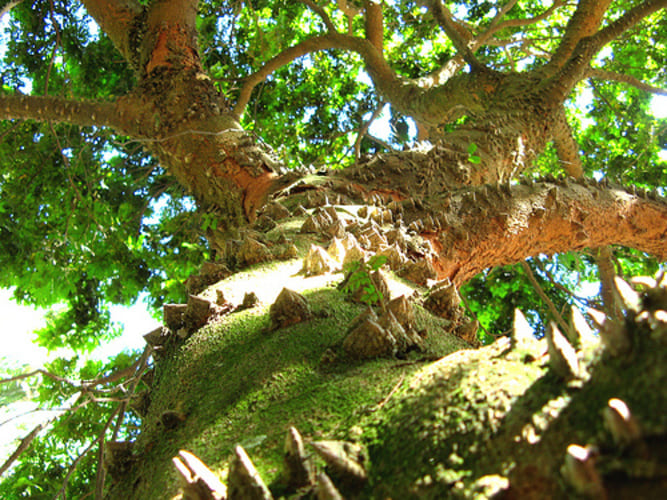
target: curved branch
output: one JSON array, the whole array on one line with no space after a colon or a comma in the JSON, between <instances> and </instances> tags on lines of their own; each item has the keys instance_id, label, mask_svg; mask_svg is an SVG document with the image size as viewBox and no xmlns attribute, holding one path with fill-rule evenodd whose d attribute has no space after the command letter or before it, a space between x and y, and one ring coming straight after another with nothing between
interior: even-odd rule
<instances>
[{"instance_id":1,"label":"curved branch","mask_svg":"<svg viewBox=\"0 0 667 500\"><path fill-rule=\"evenodd\" d=\"M137 31L139 27L139 22L145 10L137 0L81 0L88 13L97 23L100 27L110 38L125 60L129 62L135 59L131 45L131 38Z\"/></svg>"},{"instance_id":2,"label":"curved branch","mask_svg":"<svg viewBox=\"0 0 667 500\"><path fill-rule=\"evenodd\" d=\"M428 3L429 9L438 23L442 28L450 39L459 53L468 64L473 68L483 68L484 66L474 55L471 45L473 38L472 34L465 28L456 22L452 13L440 0L430 0Z\"/></svg>"},{"instance_id":3,"label":"curved branch","mask_svg":"<svg viewBox=\"0 0 667 500\"><path fill-rule=\"evenodd\" d=\"M590 68L587 72L586 76L589 77L628 84L640 90L657 95L667 95L667 89L665 89L648 84L632 76L620 73L594 68Z\"/></svg>"},{"instance_id":4,"label":"curved branch","mask_svg":"<svg viewBox=\"0 0 667 500\"><path fill-rule=\"evenodd\" d=\"M529 26L547 18L557 9L567 3L563 0L555 0L550 7L546 9L543 13L531 18L525 19L512 19L500 22L494 24L496 17L487 30L475 39L480 45L485 43L493 34L507 28L513 28ZM512 3L511 1L508 5Z\"/></svg>"},{"instance_id":5,"label":"curved branch","mask_svg":"<svg viewBox=\"0 0 667 500\"><path fill-rule=\"evenodd\" d=\"M322 36L316 36L303 41L294 46L283 51L269 60L257 71L246 78L240 91L237 101L233 110L233 114L238 118L242 115L250 99L252 92L257 85L263 81L272 73L278 69L289 64L298 58L313 52L337 48L337 45L331 35L324 35Z\"/></svg>"},{"instance_id":6,"label":"curved branch","mask_svg":"<svg viewBox=\"0 0 667 500\"><path fill-rule=\"evenodd\" d=\"M297 0L307 6L311 10L317 14L322 20L324 22L325 26L329 32L335 32L337 31L334 25L329 16L324 9L311 0Z\"/></svg>"},{"instance_id":7,"label":"curved branch","mask_svg":"<svg viewBox=\"0 0 667 500\"><path fill-rule=\"evenodd\" d=\"M514 19L498 22L500 19L516 2L509 2L494 18L487 30L472 39L469 44L472 51L475 52L482 46L488 44L503 47L510 44L521 43L522 47L526 45L528 41L506 40L497 40L492 38L495 33L507 28L521 27L531 25L547 18L557 9L566 4L565 0L555 0L549 8L541 14L532 18L526 19ZM449 60L440 68L425 76L415 80L416 85L422 88L430 88L444 83L456 74L466 64L464 59L459 53ZM536 56L535 54L528 54Z\"/></svg>"},{"instance_id":8,"label":"curved branch","mask_svg":"<svg viewBox=\"0 0 667 500\"><path fill-rule=\"evenodd\" d=\"M114 103L77 100L70 100L57 97L45 96L15 95L0 95L0 119L27 119L39 121L59 123L68 123L81 126L89 126L110 127L122 131L122 126Z\"/></svg>"},{"instance_id":9,"label":"curved branch","mask_svg":"<svg viewBox=\"0 0 667 500\"><path fill-rule=\"evenodd\" d=\"M309 53L322 50L341 49L356 52L362 57L376 86L380 89L389 89L398 78L379 51L367 40L337 33L329 33L325 35L316 36L303 41L292 47L288 48L265 63L261 69L247 77L243 85L233 111L236 118L242 115L249 101L253 89L274 71Z\"/></svg>"},{"instance_id":10,"label":"curved branch","mask_svg":"<svg viewBox=\"0 0 667 500\"><path fill-rule=\"evenodd\" d=\"M20 4L24 0L15 0L11 1L8 1L0 10L0 18L1 18L6 14L10 12L13 8Z\"/></svg>"},{"instance_id":11,"label":"curved branch","mask_svg":"<svg viewBox=\"0 0 667 500\"><path fill-rule=\"evenodd\" d=\"M543 182L527 185L491 187L483 186L464 195L443 196L442 201L431 204L442 227L436 232L421 234L430 240L438 255L434 262L440 279L448 278L458 286L488 267L515 263L540 253L551 254L565 251L616 244L632 247L663 259L667 258L667 199L633 195L620 188L608 188L594 182L582 182Z\"/></svg>"}]
</instances>

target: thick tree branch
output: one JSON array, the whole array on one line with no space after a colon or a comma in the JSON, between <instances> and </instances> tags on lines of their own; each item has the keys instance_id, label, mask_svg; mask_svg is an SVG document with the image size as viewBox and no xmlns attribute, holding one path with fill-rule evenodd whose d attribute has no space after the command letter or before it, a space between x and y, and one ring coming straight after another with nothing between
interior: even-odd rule
<instances>
[{"instance_id":1,"label":"thick tree branch","mask_svg":"<svg viewBox=\"0 0 667 500\"><path fill-rule=\"evenodd\" d=\"M648 16L662 9L667 7L667 0L648 0L631 9L622 16L595 34L590 41L590 49L596 53L600 50L607 44L619 37L625 32L636 25Z\"/></svg>"},{"instance_id":2,"label":"thick tree branch","mask_svg":"<svg viewBox=\"0 0 667 500\"><path fill-rule=\"evenodd\" d=\"M429 0L428 5L429 9L438 23L442 28L450 39L459 53L463 58L471 67L476 69L485 67L476 58L471 47L472 35L468 30L456 22L452 13L440 0Z\"/></svg>"},{"instance_id":3,"label":"thick tree branch","mask_svg":"<svg viewBox=\"0 0 667 500\"><path fill-rule=\"evenodd\" d=\"M365 0L364 4L365 8L365 35L367 40L381 53L383 52L383 22L382 3L378 0Z\"/></svg>"},{"instance_id":4,"label":"thick tree branch","mask_svg":"<svg viewBox=\"0 0 667 500\"><path fill-rule=\"evenodd\" d=\"M85 126L110 127L119 131L123 130L115 104L111 103L79 100L70 100L57 97L18 95L0 95L0 118L5 119L29 119L38 121L60 123L69 123L74 125Z\"/></svg>"},{"instance_id":5,"label":"thick tree branch","mask_svg":"<svg viewBox=\"0 0 667 500\"><path fill-rule=\"evenodd\" d=\"M563 67L573 54L578 44L582 39L592 36L598 29L602 21L604 15L612 0L580 0L577 8L567 25L566 30L556 51L550 61L545 68L549 74L555 73L558 69Z\"/></svg>"},{"instance_id":6,"label":"thick tree branch","mask_svg":"<svg viewBox=\"0 0 667 500\"><path fill-rule=\"evenodd\" d=\"M546 98L555 103L562 103L567 97L576 84L585 77L592 59L604 46L653 13L667 6L667 0L648 0L630 10L618 19L599 31L595 35L583 38L579 41L569 60L563 65L561 70L546 82L545 88ZM548 69L552 63L553 59L544 69Z\"/></svg>"},{"instance_id":7,"label":"thick tree branch","mask_svg":"<svg viewBox=\"0 0 667 500\"><path fill-rule=\"evenodd\" d=\"M141 19L144 9L136 0L81 0L88 13L97 23L103 31L107 34L126 61L131 62L135 60L136 56L131 45L132 37L139 34Z\"/></svg>"},{"instance_id":8,"label":"thick tree branch","mask_svg":"<svg viewBox=\"0 0 667 500\"><path fill-rule=\"evenodd\" d=\"M554 146L555 146L560 163L567 174L575 178L580 178L583 174L583 169L578 146L575 140L568 122L564 109L561 107L560 111L557 115L557 120L552 129Z\"/></svg>"},{"instance_id":9,"label":"thick tree branch","mask_svg":"<svg viewBox=\"0 0 667 500\"><path fill-rule=\"evenodd\" d=\"M530 256L615 244L632 247L664 259L667 257L667 203L665 199L633 195L620 188L607 188L592 181L582 182L545 182L527 185L493 187L483 186L466 194L444 196L440 202L434 202L432 206L442 227L438 232L421 234L431 241L438 255L434 262L440 279L448 278L458 286L486 268L519 262Z\"/></svg>"},{"instance_id":10,"label":"thick tree branch","mask_svg":"<svg viewBox=\"0 0 667 500\"><path fill-rule=\"evenodd\" d=\"M589 68L585 76L610 81L614 81L627 84L643 91L658 95L667 95L667 89L665 89L648 84L632 76L620 73L594 68Z\"/></svg>"}]
</instances>

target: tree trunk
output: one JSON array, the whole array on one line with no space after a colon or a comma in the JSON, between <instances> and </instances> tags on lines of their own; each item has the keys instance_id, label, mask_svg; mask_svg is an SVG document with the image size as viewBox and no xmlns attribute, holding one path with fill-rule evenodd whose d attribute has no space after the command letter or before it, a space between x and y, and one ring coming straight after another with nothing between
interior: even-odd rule
<instances>
[{"instance_id":1,"label":"tree trunk","mask_svg":"<svg viewBox=\"0 0 667 500\"><path fill-rule=\"evenodd\" d=\"M382 20L376 2L365 2L367 40L333 33L312 42L319 48L343 48L361 53L379 92L399 110L430 129L433 149L385 154L345 170L322 173L286 172L267 148L238 124L239 104L225 101L203 69L197 45L196 1L159 0L144 8L133 2L84 0L84 4L137 74L137 88L114 103L68 103L50 97L0 96L2 116L108 126L141 142L218 223L205 234L220 258L205 268L231 267L236 273L206 290L220 275L203 273L189 282L193 296L190 305L169 309L168 333L156 347L155 379L140 436L113 482L111 498L164 498L176 493L178 482L169 460L183 449L195 453L215 471L243 469L248 457L234 446L240 442L258 461L259 475L247 467L241 475L265 477L275 495L297 495L290 478L281 476L284 435L295 425L310 444L323 438L349 441L316 445L336 486L348 497L403 498L507 494L506 498L566 498L573 490L599 496L629 487L632 481L614 482L620 467L649 497L665 483L658 457L665 445L646 451L638 436L608 435L602 442L603 455L625 454L620 466L611 464L603 485L590 457L577 456L566 445L593 443L603 431L599 416L611 397L626 399L641 420L645 435L664 438L667 421L656 408L665 408L665 291L654 286L657 306L627 313L627 321L602 328L601 337L610 346L620 336L631 349L610 349L621 359L568 349L554 329L548 330L550 369L545 368L546 341L526 340L511 350L501 341L479 350L459 351L474 341L475 321L464 318L456 288L489 267L520 262L530 256L620 244L667 259L667 202L658 195L583 179L562 105L597 51L631 18L625 15L598 32L607 2L582 1L551 64L529 74L500 74L477 63L464 34L448 33L472 70L429 89L397 78L382 57ZM513 182L553 140L570 177ZM328 285L342 281L341 237L350 245L343 252L361 274L348 278L341 287L369 303L368 294L379 297L375 311L368 311ZM384 254L390 269L411 283L385 282L368 258ZM299 287L305 298L285 292L289 305L272 307L283 287ZM321 476L304 480L310 494L328 481ZM658 2L644 2L632 12L655 12ZM563 487L559 470L564 461L569 486ZM460 119L461 125L445 133L443 126ZM359 452L357 445L367 446L370 459ZM255 307L250 291L260 297Z\"/></svg>"}]
</instances>

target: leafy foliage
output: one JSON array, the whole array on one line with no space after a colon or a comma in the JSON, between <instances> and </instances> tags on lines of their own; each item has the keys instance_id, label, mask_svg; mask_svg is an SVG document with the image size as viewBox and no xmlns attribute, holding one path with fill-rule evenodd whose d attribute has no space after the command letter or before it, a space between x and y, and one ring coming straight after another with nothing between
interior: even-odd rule
<instances>
[{"instance_id":1,"label":"leafy foliage","mask_svg":"<svg viewBox=\"0 0 667 500\"><path fill-rule=\"evenodd\" d=\"M387 257L383 255L374 255L368 261L360 260L350 262L345 268L346 279L343 291L347 293L354 294L361 290L359 297L360 301L369 305L375 305L382 302L384 298L381 290L379 290L373 281L371 275L372 272L377 271L386 263Z\"/></svg>"},{"instance_id":2,"label":"leafy foliage","mask_svg":"<svg viewBox=\"0 0 667 500\"><path fill-rule=\"evenodd\" d=\"M217 218L197 210L192 199L161 167L141 143L106 130L14 120L0 123L0 286L13 287L17 301L45 307L56 305L45 328L37 332L38 343L52 350L67 348L75 354L55 359L46 369L65 380L92 378L129 365L133 354L123 354L105 363L86 361L84 354L118 333L108 314L110 304L131 304L142 294L156 312L163 303L185 300L184 280L212 256L202 235L217 228ZM361 129L385 100L374 91L359 55L329 49L303 56L274 72L255 89L241 124L276 149L287 165L348 166ZM109 101L131 92L138 78L78 2L26 0L13 8L1 40L0 73L2 92ZM566 107L582 157L586 174L644 188L661 188L667 185L667 121L653 117L648 93L619 82L591 78L581 82ZM245 79L282 51L324 31L324 21L303 3L283 0L222 1L199 2L198 39L203 65L228 106L232 106ZM81 411L54 421L51 434L39 438L0 487L0 498L52 498L64 480L74 456L96 436L110 432L103 427L114 405L92 400ZM429 80L455 56L454 45L425 7L411 0L384 3L384 58L401 77ZM521 22L545 13L544 1L518 0L504 15L509 23L475 54L493 70L519 72L539 67L558 44L575 6L567 3L545 20L527 25ZM514 307L522 308L540 335L549 312L518 265L487 271L461 289L481 323L494 335L509 331ZM667 18L663 10L610 44L595 60L596 68L624 73L654 86L667 86ZM530 260L531 271L559 311L588 298L569 295L552 278L570 288L597 280L591 257L563 253L550 259L542 256ZM384 146L364 136L360 142L360 154L410 147L416 142L414 121L393 104L384 118ZM446 2L453 14L480 33L492 26L499 7L488 1ZM384 299L369 277L384 264L382 256L353 264L349 269L348 293L363 290L362 301L372 304ZM33 385L39 404L49 408L65 405L78 389L67 382L45 379ZM660 264L635 250L614 249L618 274L653 274ZM363 37L365 24L359 14L350 21L338 8L338 1L317 2L339 31ZM88 454L69 481L68 497L84 496L95 458ZM528 175L538 176L562 171L554 146L547 146ZM0 393L0 402L12 402L26 395L20 384L11 384ZM616 18L637 2L625 0L613 3L608 21ZM467 151L469 163L482 166L477 144L470 142ZM121 436L132 436L135 414L121 427ZM446 125L446 132L455 130L470 118L461 116Z\"/></svg>"}]
</instances>

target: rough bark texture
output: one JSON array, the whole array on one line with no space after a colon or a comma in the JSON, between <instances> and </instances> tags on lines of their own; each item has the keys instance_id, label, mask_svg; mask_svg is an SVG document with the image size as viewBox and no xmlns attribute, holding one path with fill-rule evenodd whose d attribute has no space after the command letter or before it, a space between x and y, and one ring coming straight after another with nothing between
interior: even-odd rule
<instances>
[{"instance_id":1,"label":"rough bark texture","mask_svg":"<svg viewBox=\"0 0 667 500\"><path fill-rule=\"evenodd\" d=\"M460 52L454 66L466 62L472 70L445 80L434 79L429 85L399 77L384 59L381 3L366 1L366 38L333 32L333 25L321 8L311 7L325 22L327 33L266 64L268 69L249 76L238 103L227 102L217 91L201 65L196 30L197 3L191 0L158 0L145 7L131 1L84 0L84 6L110 38L137 75L138 84L133 91L111 103L72 102L50 97L0 96L0 117L108 126L143 142L162 164L195 198L202 209L218 215L218 229L207 236L223 256L238 234L245 237L243 252L261 249L239 261L246 265L279 256L269 246L293 258L294 254L280 247L288 242L255 234L257 217L270 199L294 205L295 197L307 209L364 204L381 214L381 223L426 242L396 260L407 259L413 281L448 280L458 286L488 267L518 262L530 256L615 244L630 246L667 259L667 202L654 193L637 192L581 179L564 178L514 183L552 140L568 174L580 178L581 168L563 110L564 100L588 71L591 60L606 43L667 3L661 0L643 2L600 30L600 24L610 2L580 1L550 64L526 73L500 73L479 63L474 53L477 42L464 26L451 22L451 15L440 1L428 2L435 18ZM306 52L332 48L360 53L379 93L397 108L428 128L436 146L428 152L408 151L382 155L346 171L306 177L298 173L282 174L270 151L242 129L237 120L257 82L274 66ZM317 226L329 238L353 227L332 216L329 224ZM365 235L359 252L376 252L374 240L382 241L391 228ZM466 122L453 131L445 134L442 127L466 116ZM273 380L269 371L248 384L262 385ZM320 362L325 367L337 354L323 351ZM396 418L411 419L409 411L399 407ZM154 464L149 462L139 479L146 481ZM471 162L469 148L474 143L479 162ZM428 487L426 478L415 478L415 488ZM174 362L176 369L185 374L192 367ZM464 326L449 318L448 330ZM546 492L558 489L553 479L545 488ZM165 408L152 407L153 416L170 409ZM231 399L250 389L240 386ZM418 428L410 428L415 441L419 440ZM417 395L415 405L429 405ZM513 472L529 474L528 467ZM242 381L253 377L241 372ZM383 450L391 455L390 444ZM258 356L265 355L261 344ZM230 385L242 382L225 380Z\"/></svg>"}]
</instances>

